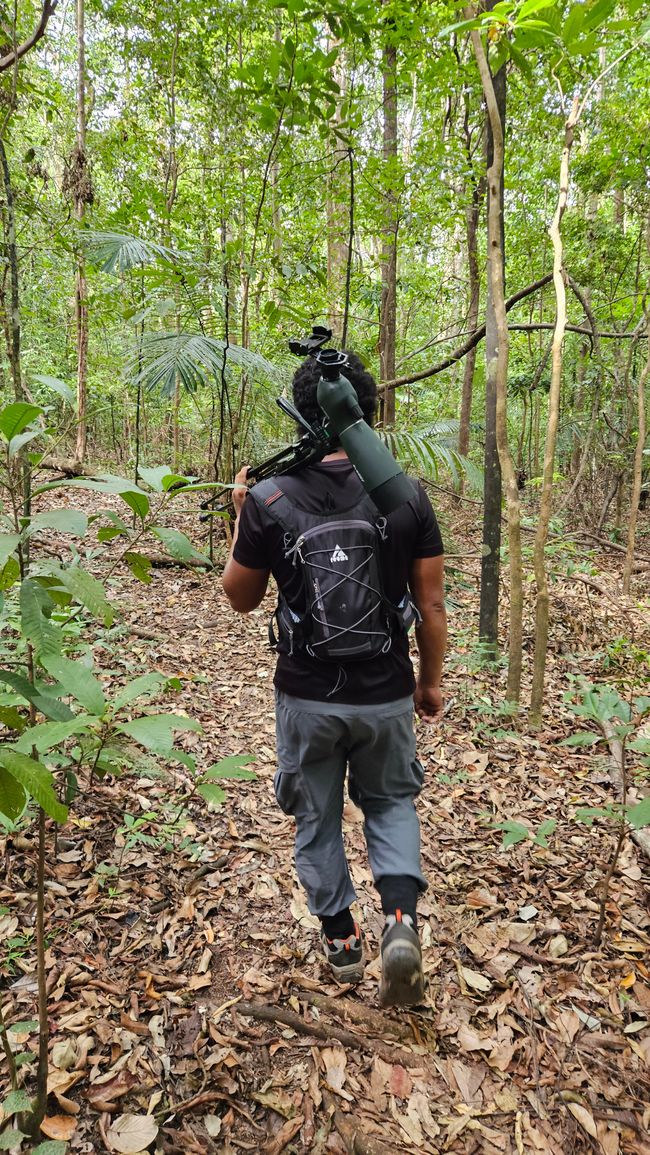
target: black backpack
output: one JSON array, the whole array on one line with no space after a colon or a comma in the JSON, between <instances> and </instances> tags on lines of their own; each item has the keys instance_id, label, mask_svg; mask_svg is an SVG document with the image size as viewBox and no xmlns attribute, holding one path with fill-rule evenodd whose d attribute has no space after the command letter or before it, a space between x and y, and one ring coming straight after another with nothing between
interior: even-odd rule
<instances>
[{"instance_id":1,"label":"black backpack","mask_svg":"<svg viewBox=\"0 0 650 1155\"><path fill-rule=\"evenodd\" d=\"M305 600L305 614L298 614L281 594L269 631L272 648L284 653L307 653L310 657L331 662L347 662L376 657L389 651L396 631L407 631L419 615L406 592L399 605L393 605L384 595L379 556L380 542L387 542L387 520L379 514L372 500L366 495L350 509L331 513L310 513L293 503L279 487L277 479L271 478L257 484L249 494L284 531L285 556L301 567ZM274 630L274 620L278 626L278 637Z\"/></svg>"}]
</instances>

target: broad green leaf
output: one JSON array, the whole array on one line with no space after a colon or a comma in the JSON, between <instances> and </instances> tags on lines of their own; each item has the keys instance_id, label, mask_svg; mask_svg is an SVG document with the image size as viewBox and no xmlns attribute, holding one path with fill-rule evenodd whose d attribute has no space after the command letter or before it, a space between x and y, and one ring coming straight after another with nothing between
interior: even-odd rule
<instances>
[{"instance_id":1,"label":"broad green leaf","mask_svg":"<svg viewBox=\"0 0 650 1155\"><path fill-rule=\"evenodd\" d=\"M164 675L152 672L137 677L118 691L111 703L115 712L139 698L154 691L166 682Z\"/></svg>"},{"instance_id":2,"label":"broad green leaf","mask_svg":"<svg viewBox=\"0 0 650 1155\"><path fill-rule=\"evenodd\" d=\"M100 618L106 627L112 624L114 617L114 609L107 597L103 584L99 580L77 565L66 567L51 566L49 572L56 580L73 598L87 609L94 616Z\"/></svg>"},{"instance_id":3,"label":"broad green leaf","mask_svg":"<svg viewBox=\"0 0 650 1155\"><path fill-rule=\"evenodd\" d=\"M57 509L36 514L30 521L23 531L23 537L31 537L42 530L47 529L53 529L60 533L69 534L80 537L84 536L88 527L88 518L82 511L74 509Z\"/></svg>"},{"instance_id":4,"label":"broad green leaf","mask_svg":"<svg viewBox=\"0 0 650 1155\"><path fill-rule=\"evenodd\" d=\"M65 822L68 812L66 807L60 803L54 791L54 780L52 774L43 764L20 752L14 750L10 750L6 747L0 747L0 763L24 788L27 792L49 816L58 822Z\"/></svg>"},{"instance_id":5,"label":"broad green leaf","mask_svg":"<svg viewBox=\"0 0 650 1155\"><path fill-rule=\"evenodd\" d=\"M167 714L147 715L118 725L117 730L132 738L141 745L155 753L168 754L172 750L174 739L174 731L181 730L191 730L197 732L202 732L202 726L195 720L182 715Z\"/></svg>"},{"instance_id":6,"label":"broad green leaf","mask_svg":"<svg viewBox=\"0 0 650 1155\"><path fill-rule=\"evenodd\" d=\"M5 705L0 707L0 722L8 729L21 732L26 728L28 721L19 711L16 707Z\"/></svg>"},{"instance_id":7,"label":"broad green leaf","mask_svg":"<svg viewBox=\"0 0 650 1155\"><path fill-rule=\"evenodd\" d=\"M8 442L14 437L19 434L40 415L44 412L41 407L24 402L14 402L0 410L0 431Z\"/></svg>"},{"instance_id":8,"label":"broad green leaf","mask_svg":"<svg viewBox=\"0 0 650 1155\"><path fill-rule=\"evenodd\" d=\"M19 1112L27 1111L31 1111L31 1101L25 1090L14 1090L9 1093L4 1100L0 1103L5 1117L10 1117Z\"/></svg>"},{"instance_id":9,"label":"broad green leaf","mask_svg":"<svg viewBox=\"0 0 650 1155\"><path fill-rule=\"evenodd\" d=\"M68 1146L66 1142L55 1140L47 1140L32 1149L31 1155L66 1155L67 1147Z\"/></svg>"},{"instance_id":10,"label":"broad green leaf","mask_svg":"<svg viewBox=\"0 0 650 1155\"><path fill-rule=\"evenodd\" d=\"M98 473L96 477L92 478L81 477L48 483L34 490L35 495L63 486L67 489L72 488L88 489L93 491L120 495L129 492L142 492L133 481L119 476L106 473Z\"/></svg>"},{"instance_id":11,"label":"broad green leaf","mask_svg":"<svg viewBox=\"0 0 650 1155\"><path fill-rule=\"evenodd\" d=\"M641 716L643 716L650 711L650 696L639 696L635 698L633 703L635 712Z\"/></svg>"},{"instance_id":12,"label":"broad green leaf","mask_svg":"<svg viewBox=\"0 0 650 1155\"><path fill-rule=\"evenodd\" d=\"M65 722L50 722L38 724L28 728L14 744L14 748L21 752L28 753L34 748L39 754L43 754L72 736L87 733L94 719L86 715L78 715L72 720Z\"/></svg>"},{"instance_id":13,"label":"broad green leaf","mask_svg":"<svg viewBox=\"0 0 650 1155\"><path fill-rule=\"evenodd\" d=\"M6 1151L17 1150L21 1148L21 1143L27 1136L19 1130L15 1129L7 1129L0 1134L0 1151ZM30 1052L28 1056L30 1062L34 1058ZM20 1056L15 1056L16 1061Z\"/></svg>"},{"instance_id":14,"label":"broad green leaf","mask_svg":"<svg viewBox=\"0 0 650 1155\"><path fill-rule=\"evenodd\" d=\"M124 558L134 576L138 580L146 584L150 584L152 579L150 573L152 564L149 558L135 551L129 551L124 554Z\"/></svg>"},{"instance_id":15,"label":"broad green leaf","mask_svg":"<svg viewBox=\"0 0 650 1155\"><path fill-rule=\"evenodd\" d=\"M97 533L97 540L102 543L109 542L115 538L124 534L126 531L121 530L114 526L110 527L100 527Z\"/></svg>"},{"instance_id":16,"label":"broad green leaf","mask_svg":"<svg viewBox=\"0 0 650 1155\"><path fill-rule=\"evenodd\" d=\"M133 511L143 521L150 509L150 505L149 498L142 490L132 490L125 492L121 492L119 496Z\"/></svg>"},{"instance_id":17,"label":"broad green leaf","mask_svg":"<svg viewBox=\"0 0 650 1155\"><path fill-rule=\"evenodd\" d=\"M536 12L546 8L554 6L557 0L525 0L525 1L518 13L516 18L518 22L522 20Z\"/></svg>"},{"instance_id":18,"label":"broad green leaf","mask_svg":"<svg viewBox=\"0 0 650 1155\"><path fill-rule=\"evenodd\" d=\"M203 776L211 780L220 779L229 779L252 780L257 778L255 771L243 769L245 765L255 761L254 757L245 755L235 755L224 758L203 772Z\"/></svg>"},{"instance_id":19,"label":"broad green leaf","mask_svg":"<svg viewBox=\"0 0 650 1155\"><path fill-rule=\"evenodd\" d=\"M547 837L556 829L557 821L553 819L550 819L540 824L533 840L535 843L543 847L548 847Z\"/></svg>"},{"instance_id":20,"label":"broad green leaf","mask_svg":"<svg viewBox=\"0 0 650 1155\"><path fill-rule=\"evenodd\" d=\"M175 474L173 470L168 466L163 465L156 467L139 467L138 472L139 477L154 491L160 493L164 492L168 487L163 483L168 479L185 481L186 479Z\"/></svg>"},{"instance_id":21,"label":"broad green leaf","mask_svg":"<svg viewBox=\"0 0 650 1155\"><path fill-rule=\"evenodd\" d=\"M20 579L20 568L18 560L14 557L10 556L2 567L0 567L0 591L7 591Z\"/></svg>"},{"instance_id":22,"label":"broad green leaf","mask_svg":"<svg viewBox=\"0 0 650 1155\"><path fill-rule=\"evenodd\" d=\"M650 825L650 795L639 803L629 808L627 812L627 818L629 823L635 830Z\"/></svg>"},{"instance_id":23,"label":"broad green leaf","mask_svg":"<svg viewBox=\"0 0 650 1155\"><path fill-rule=\"evenodd\" d=\"M99 717L103 715L106 709L106 700L101 686L99 682L86 666L61 655L43 655L40 660L46 670L59 681L65 692L75 698L89 713Z\"/></svg>"},{"instance_id":24,"label":"broad green leaf","mask_svg":"<svg viewBox=\"0 0 650 1155\"><path fill-rule=\"evenodd\" d=\"M55 654L61 651L63 643L63 635L61 629L49 620L55 604L44 589L32 579L28 578L22 582L20 590L21 627L24 635L32 644L36 653L39 657L45 654Z\"/></svg>"},{"instance_id":25,"label":"broad green leaf","mask_svg":"<svg viewBox=\"0 0 650 1155\"><path fill-rule=\"evenodd\" d=\"M47 717L55 721L67 721L73 718L73 714L69 707L51 694L47 694L42 688L35 686L26 678L12 671L0 669L0 682L9 685L22 697L28 702L32 703L37 709Z\"/></svg>"},{"instance_id":26,"label":"broad green leaf","mask_svg":"<svg viewBox=\"0 0 650 1155\"><path fill-rule=\"evenodd\" d=\"M217 806L222 804L227 798L225 791L216 784L208 783L202 783L197 785L197 792L211 804Z\"/></svg>"},{"instance_id":27,"label":"broad green leaf","mask_svg":"<svg viewBox=\"0 0 650 1155\"><path fill-rule=\"evenodd\" d=\"M530 831L526 826L513 820L507 820L501 823L495 824L492 827L503 832L502 844L505 849L518 843L532 838Z\"/></svg>"},{"instance_id":28,"label":"broad green leaf","mask_svg":"<svg viewBox=\"0 0 650 1155\"><path fill-rule=\"evenodd\" d=\"M68 403L74 406L76 403L76 396L74 390L63 381L58 378L49 375L35 374L33 380L53 390Z\"/></svg>"},{"instance_id":29,"label":"broad green leaf","mask_svg":"<svg viewBox=\"0 0 650 1155\"><path fill-rule=\"evenodd\" d=\"M604 735L593 732L581 732L572 734L560 742L560 745L572 747L590 746L595 744L604 740Z\"/></svg>"},{"instance_id":30,"label":"broad green leaf","mask_svg":"<svg viewBox=\"0 0 650 1155\"><path fill-rule=\"evenodd\" d=\"M594 819L599 818L605 818L610 819L615 816L615 810L611 807L578 807L574 813L574 817L576 821L582 822L589 826L593 824Z\"/></svg>"},{"instance_id":31,"label":"broad green leaf","mask_svg":"<svg viewBox=\"0 0 650 1155\"><path fill-rule=\"evenodd\" d=\"M12 820L16 819L22 814L26 800L25 792L22 786L4 767L0 765L0 812Z\"/></svg>"},{"instance_id":32,"label":"broad green leaf","mask_svg":"<svg viewBox=\"0 0 650 1155\"><path fill-rule=\"evenodd\" d=\"M193 547L189 539L178 530L156 526L152 528L152 533L158 537L171 557L180 561L201 560L207 567L211 568L212 564L208 558Z\"/></svg>"},{"instance_id":33,"label":"broad green leaf","mask_svg":"<svg viewBox=\"0 0 650 1155\"><path fill-rule=\"evenodd\" d=\"M42 436L43 430L32 430L13 436L9 442L8 453L10 459L16 456L22 448L40 436Z\"/></svg>"},{"instance_id":34,"label":"broad green leaf","mask_svg":"<svg viewBox=\"0 0 650 1155\"><path fill-rule=\"evenodd\" d=\"M2 533L0 536L0 570L2 570L10 556L13 554L20 541L20 535L16 534L10 534Z\"/></svg>"}]
</instances>

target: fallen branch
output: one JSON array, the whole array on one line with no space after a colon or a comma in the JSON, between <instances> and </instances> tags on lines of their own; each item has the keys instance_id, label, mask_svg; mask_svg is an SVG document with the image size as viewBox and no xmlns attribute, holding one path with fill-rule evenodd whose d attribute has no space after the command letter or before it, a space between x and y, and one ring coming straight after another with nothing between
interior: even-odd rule
<instances>
[{"instance_id":1,"label":"fallen branch","mask_svg":"<svg viewBox=\"0 0 650 1155\"><path fill-rule=\"evenodd\" d=\"M392 1034L396 1038L403 1042L414 1042L414 1032L410 1027L389 1018L380 1012L361 1004L353 1003L349 1000L332 998L319 994L304 993L300 996L301 1000L329 1013L366 1027L369 1033L379 1038Z\"/></svg>"},{"instance_id":2,"label":"fallen branch","mask_svg":"<svg viewBox=\"0 0 650 1155\"><path fill-rule=\"evenodd\" d=\"M327 1024L308 1022L299 1015L285 1009L264 1004L257 1004L242 1001L238 1003L236 1009L238 1014L260 1020L280 1023L301 1033L329 1043L334 1038L346 1047L374 1052L386 1062L393 1064L398 1063L406 1067L416 1067L421 1065L422 1057L414 1053L400 1049L395 1049L381 1044L377 1045L370 1039L364 1038L344 1029Z\"/></svg>"}]
</instances>

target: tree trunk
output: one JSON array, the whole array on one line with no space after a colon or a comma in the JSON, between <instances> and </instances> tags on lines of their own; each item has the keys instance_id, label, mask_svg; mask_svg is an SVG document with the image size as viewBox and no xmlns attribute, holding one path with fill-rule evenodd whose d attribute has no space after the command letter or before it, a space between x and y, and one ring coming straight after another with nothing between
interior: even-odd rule
<instances>
[{"instance_id":1,"label":"tree trunk","mask_svg":"<svg viewBox=\"0 0 650 1155\"><path fill-rule=\"evenodd\" d=\"M497 443L496 400L496 382L494 373L487 372L485 387L485 437L484 460L483 539L481 575L479 622L479 639L487 660L494 660L498 652L499 595L502 497L502 477ZM485 358L487 366L496 366L498 344L494 300L493 278L489 273L487 286ZM505 124L505 106L506 100L505 69L501 69L492 82L501 126ZM498 213L501 244L503 236L502 192L497 192L497 201L494 205L494 190L489 179L487 185L487 210L489 227L490 214ZM490 118L488 114L487 131L487 166L491 167L494 162L493 136ZM489 270L496 257L490 249Z\"/></svg>"},{"instance_id":2,"label":"tree trunk","mask_svg":"<svg viewBox=\"0 0 650 1155\"><path fill-rule=\"evenodd\" d=\"M92 199L86 149L85 54L85 0L76 0L77 72L77 132L76 149L72 159L74 188L74 206L76 219L81 226L85 215L86 204ZM85 460L87 444L87 387L88 335L88 300L84 250L79 246L76 256L75 307L77 351L77 422L76 457L81 462Z\"/></svg>"},{"instance_id":3,"label":"tree trunk","mask_svg":"<svg viewBox=\"0 0 650 1155\"><path fill-rule=\"evenodd\" d=\"M464 124L464 137L467 160L470 167L472 192L471 201L466 207L465 217L468 273L469 277L469 302L467 326L471 330L477 329L480 300L480 274L478 256L478 231L482 198L484 193L484 181L477 179L473 172L472 142L469 121L469 103L466 97ZM476 357L476 346L469 351L465 360L460 413L458 449L461 455L467 456L470 444L470 431L473 385Z\"/></svg>"},{"instance_id":4,"label":"tree trunk","mask_svg":"<svg viewBox=\"0 0 650 1155\"><path fill-rule=\"evenodd\" d=\"M328 47L330 51L338 46L339 56L334 69L334 78L339 87L334 115L330 123L332 127L328 144L329 162L327 180L326 214L327 220L327 292L329 324L335 334L340 334L344 308L345 286L348 252L349 176L347 160L348 150L337 131L342 123L342 104L347 94L347 75L341 42L330 41Z\"/></svg>"},{"instance_id":5,"label":"tree trunk","mask_svg":"<svg viewBox=\"0 0 650 1155\"><path fill-rule=\"evenodd\" d=\"M8 160L3 140L0 135L0 162L2 169L5 204L4 233L5 231L4 247L9 274L10 286L10 313L5 330L7 338L9 362L14 394L16 401L26 400L21 371L21 322L19 288L19 273L16 234L15 203Z\"/></svg>"},{"instance_id":6,"label":"tree trunk","mask_svg":"<svg viewBox=\"0 0 650 1155\"><path fill-rule=\"evenodd\" d=\"M380 312L380 376L382 381L393 379L395 375L397 250L398 215L397 174L398 123L397 118L397 51L393 21L388 18L385 22L386 41L383 52L382 67L383 89L383 126L384 200L381 260L381 276L382 286ZM381 399L380 418L384 427L393 425L395 420L395 390L382 392Z\"/></svg>"},{"instance_id":7,"label":"tree trunk","mask_svg":"<svg viewBox=\"0 0 650 1155\"><path fill-rule=\"evenodd\" d=\"M637 380L637 411L638 433L634 462L633 476L626 556L623 571L623 590L624 594L629 594L634 557L636 529L642 483L643 457L646 432L645 401L645 386L650 374L650 309L646 315L646 329L648 337L648 353L645 365Z\"/></svg>"},{"instance_id":8,"label":"tree trunk","mask_svg":"<svg viewBox=\"0 0 650 1155\"><path fill-rule=\"evenodd\" d=\"M563 345L567 317L561 224L567 202L569 178L569 163L580 102L576 96L565 129L565 139L561 160L558 201L549 232L553 248L553 273L556 298L556 320L552 349L551 382L548 405L548 416L539 517L534 546L534 569L537 588L535 642L531 699L529 719L533 726L541 725L549 622L549 596L545 562L545 552L551 513L556 442L559 423L560 395L562 379Z\"/></svg>"},{"instance_id":9,"label":"tree trunk","mask_svg":"<svg viewBox=\"0 0 650 1155\"><path fill-rule=\"evenodd\" d=\"M492 160L488 170L488 254L489 280L496 347L490 351L487 366L487 380L495 396L495 427L498 456L505 483L508 527L510 584L509 652L507 699L518 704L521 684L523 595L521 555L519 490L507 435L507 379L509 344L505 298L503 230L504 129L505 113L505 69L501 68L502 79L492 78L480 34L474 29L471 36L487 106L492 136Z\"/></svg>"}]
</instances>

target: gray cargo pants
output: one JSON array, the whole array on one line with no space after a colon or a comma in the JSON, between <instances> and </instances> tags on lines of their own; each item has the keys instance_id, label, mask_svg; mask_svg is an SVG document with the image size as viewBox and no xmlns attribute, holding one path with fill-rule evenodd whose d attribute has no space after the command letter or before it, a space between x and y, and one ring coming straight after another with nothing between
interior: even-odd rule
<instances>
[{"instance_id":1,"label":"gray cargo pants","mask_svg":"<svg viewBox=\"0 0 650 1155\"><path fill-rule=\"evenodd\" d=\"M295 698L276 690L276 724L278 767L274 781L275 795L283 812L296 818L295 860L298 876L307 894L310 912L318 916L331 916L345 909L356 897L345 854L341 827L345 773L349 766L349 795L365 816L364 830L370 866L375 883L385 875L408 875L416 879L422 891L427 888L420 866L420 831L414 801L423 784L424 770L416 757L412 697L371 706L338 705Z\"/></svg>"}]
</instances>

